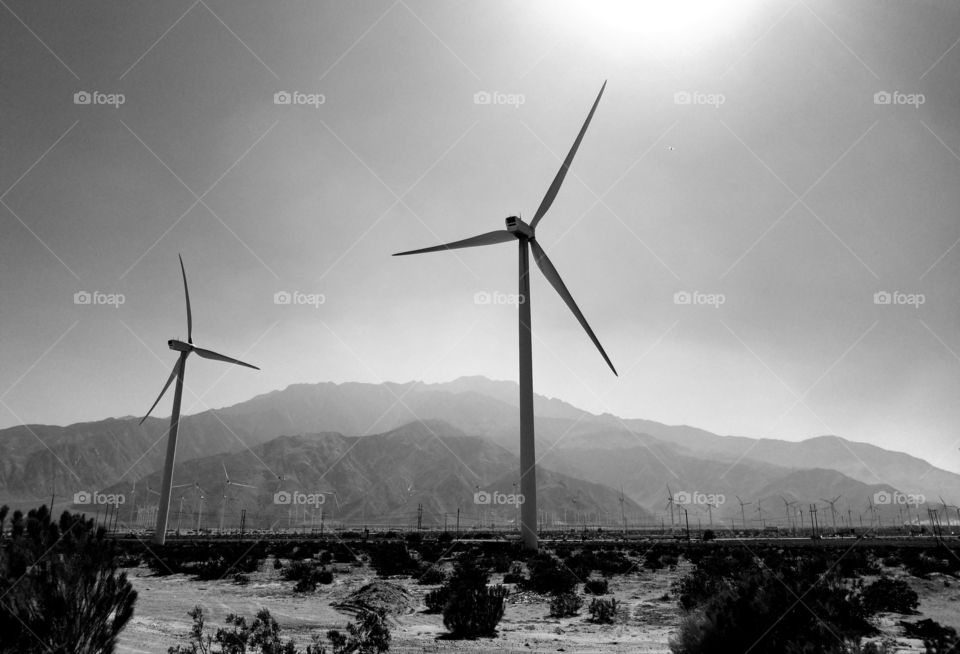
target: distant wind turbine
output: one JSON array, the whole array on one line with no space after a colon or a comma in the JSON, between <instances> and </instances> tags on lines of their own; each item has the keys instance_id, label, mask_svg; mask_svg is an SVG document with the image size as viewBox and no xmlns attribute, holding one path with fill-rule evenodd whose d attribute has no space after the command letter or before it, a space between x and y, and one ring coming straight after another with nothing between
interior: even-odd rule
<instances>
[{"instance_id":1,"label":"distant wind turbine","mask_svg":"<svg viewBox=\"0 0 960 654\"><path fill-rule=\"evenodd\" d=\"M529 259L531 249L535 263L575 316L616 376L617 372L546 253L535 239L535 231L538 223L551 206L570 167L603 93L606 83L605 81L577 137L529 224L514 215L505 219L507 229L492 231L462 240L432 247L398 253L393 256L407 255L497 244L517 240L519 245L519 293L521 302L519 306L519 379L521 491L525 499L521 509L521 531L524 549L537 550L537 515L533 394Z\"/></svg>"},{"instance_id":2,"label":"distant wind turbine","mask_svg":"<svg viewBox=\"0 0 960 654\"><path fill-rule=\"evenodd\" d=\"M234 364L259 370L256 366L223 355L210 350L194 347L192 339L192 315L189 294L183 261L180 256L181 273L183 277L187 316L188 338L186 343L175 339L168 340L169 348L180 353L178 360L159 395L139 424L143 423L159 402L175 378L177 382L175 388L160 497L160 503L156 523L154 542L161 545L165 543L170 504L173 469L175 460L185 366L188 355L192 352L203 358Z\"/></svg>"}]
</instances>

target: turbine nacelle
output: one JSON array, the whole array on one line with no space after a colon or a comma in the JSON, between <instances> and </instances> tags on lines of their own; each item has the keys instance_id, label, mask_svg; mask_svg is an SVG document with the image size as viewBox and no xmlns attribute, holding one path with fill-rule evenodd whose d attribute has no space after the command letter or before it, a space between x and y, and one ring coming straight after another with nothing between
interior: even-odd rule
<instances>
[{"instance_id":1,"label":"turbine nacelle","mask_svg":"<svg viewBox=\"0 0 960 654\"><path fill-rule=\"evenodd\" d=\"M533 228L517 216L511 216L505 219L506 227L509 232L522 235L528 238L534 238L534 233Z\"/></svg>"},{"instance_id":2,"label":"turbine nacelle","mask_svg":"<svg viewBox=\"0 0 960 654\"><path fill-rule=\"evenodd\" d=\"M172 350L183 352L190 352L193 348L193 346L187 343L185 343L176 339L169 339L168 342L168 347Z\"/></svg>"}]
</instances>

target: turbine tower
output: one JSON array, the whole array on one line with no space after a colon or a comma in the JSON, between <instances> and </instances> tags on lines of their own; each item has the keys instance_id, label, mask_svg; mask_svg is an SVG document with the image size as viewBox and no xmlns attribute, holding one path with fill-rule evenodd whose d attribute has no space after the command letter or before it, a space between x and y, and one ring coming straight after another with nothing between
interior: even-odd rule
<instances>
[{"instance_id":1,"label":"turbine tower","mask_svg":"<svg viewBox=\"0 0 960 654\"><path fill-rule=\"evenodd\" d=\"M744 507L753 503L754 502L745 502L738 496L736 496L741 508L741 513L743 525L744 530L746 530L746 523L745 516Z\"/></svg>"},{"instance_id":2,"label":"turbine tower","mask_svg":"<svg viewBox=\"0 0 960 654\"><path fill-rule=\"evenodd\" d=\"M506 218L506 229L492 231L462 240L427 248L397 253L393 256L398 256L482 246L515 241L519 243L519 294L521 302L518 307L519 327L519 376L521 492L525 498L521 509L521 533L524 549L536 550L538 545L537 536L536 463L534 425L529 257L531 250L535 263L575 316L615 375L617 372L546 253L535 239L535 231L539 222L551 206L567 173L597 107L606 85L605 81L577 137L529 224L514 215Z\"/></svg>"},{"instance_id":3,"label":"turbine tower","mask_svg":"<svg viewBox=\"0 0 960 654\"><path fill-rule=\"evenodd\" d=\"M199 348L193 345L192 336L192 315L186 276L182 256L180 262L185 294L187 318L187 343L174 339L167 340L170 349L179 352L179 358L159 395L139 424L143 423L153 410L176 378L176 383L169 429L165 462L154 536L154 543L161 545L165 543L169 512L172 478L176 452L185 366L188 355L192 352L203 358L229 363L259 370L256 366L223 355L210 350Z\"/></svg>"}]
</instances>

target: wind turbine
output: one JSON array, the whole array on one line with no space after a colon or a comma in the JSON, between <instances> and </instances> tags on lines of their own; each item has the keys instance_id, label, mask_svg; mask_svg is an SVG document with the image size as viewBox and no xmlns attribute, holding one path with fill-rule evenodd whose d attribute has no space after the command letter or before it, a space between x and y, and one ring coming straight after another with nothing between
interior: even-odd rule
<instances>
[{"instance_id":1,"label":"wind turbine","mask_svg":"<svg viewBox=\"0 0 960 654\"><path fill-rule=\"evenodd\" d=\"M259 370L257 367L206 349L195 347L192 340L192 315L186 276L182 256L180 262L186 302L188 337L186 343L176 339L168 339L168 347L172 350L179 352L179 358L159 395L139 424L142 424L156 406L174 380L177 381L175 388L160 497L160 503L156 523L154 542L161 545L165 543L171 493L171 485L176 452L181 402L186 360L190 353L195 352L199 357L238 365Z\"/></svg>"},{"instance_id":2,"label":"wind turbine","mask_svg":"<svg viewBox=\"0 0 960 654\"><path fill-rule=\"evenodd\" d=\"M675 501L671 490L667 484L666 486L668 493L666 507L669 508L671 517L671 533L673 530L675 525L674 516L674 505Z\"/></svg>"},{"instance_id":3,"label":"wind turbine","mask_svg":"<svg viewBox=\"0 0 960 654\"><path fill-rule=\"evenodd\" d=\"M781 496L781 498L785 505L785 516L787 520L787 525L788 529L792 529L792 523L789 512L789 507L796 503L796 501L792 501L788 502L785 497Z\"/></svg>"},{"instance_id":4,"label":"wind turbine","mask_svg":"<svg viewBox=\"0 0 960 654\"><path fill-rule=\"evenodd\" d=\"M738 501L740 505L743 524L744 531L747 529L746 525L744 507L753 503L754 502L745 502L738 496L736 496Z\"/></svg>"},{"instance_id":5,"label":"wind turbine","mask_svg":"<svg viewBox=\"0 0 960 654\"><path fill-rule=\"evenodd\" d=\"M606 83L605 81L577 137L529 224L516 216L506 218L506 229L492 231L462 240L427 248L397 253L393 256L407 255L489 245L517 241L519 245L519 294L521 301L518 308L519 332L519 384L521 491L525 499L521 509L521 531L524 549L537 550L537 534L536 467L533 401L529 253L532 249L534 261L548 281L565 302L613 372L617 374L614 367L546 253L535 239L535 231L538 223L551 206L570 167L603 93Z\"/></svg>"},{"instance_id":6,"label":"wind turbine","mask_svg":"<svg viewBox=\"0 0 960 654\"><path fill-rule=\"evenodd\" d=\"M819 498L827 504L829 504L831 512L834 531L836 533L837 528L836 525L836 516L835 505L838 500L843 496L839 495L832 499Z\"/></svg>"},{"instance_id":7,"label":"wind turbine","mask_svg":"<svg viewBox=\"0 0 960 654\"><path fill-rule=\"evenodd\" d=\"M227 489L231 486L235 486L255 489L256 487L252 485L236 482L231 480L224 463L222 461L222 466L225 476L225 481L223 485L222 496L222 500L220 516L219 532L223 534L223 528L225 509L228 498L227 493Z\"/></svg>"}]
</instances>

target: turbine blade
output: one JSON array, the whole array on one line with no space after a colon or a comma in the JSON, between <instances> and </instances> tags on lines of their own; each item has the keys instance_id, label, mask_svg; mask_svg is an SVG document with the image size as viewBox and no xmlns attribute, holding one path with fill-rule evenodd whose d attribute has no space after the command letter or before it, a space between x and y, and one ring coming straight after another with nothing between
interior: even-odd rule
<instances>
[{"instance_id":1,"label":"turbine blade","mask_svg":"<svg viewBox=\"0 0 960 654\"><path fill-rule=\"evenodd\" d=\"M178 255L180 262L184 284L187 316L188 328L188 343L192 344L192 314L185 270L184 265L182 260L182 256Z\"/></svg>"},{"instance_id":2,"label":"turbine blade","mask_svg":"<svg viewBox=\"0 0 960 654\"><path fill-rule=\"evenodd\" d=\"M531 228L535 229L537 224L550 207L556 196L575 155L597 107L606 85L605 81L578 135L552 183L537 210L530 224Z\"/></svg>"},{"instance_id":3,"label":"turbine blade","mask_svg":"<svg viewBox=\"0 0 960 654\"><path fill-rule=\"evenodd\" d=\"M248 488L256 489L257 487L253 485L240 483L236 482L231 482L231 486L236 486Z\"/></svg>"},{"instance_id":4,"label":"turbine blade","mask_svg":"<svg viewBox=\"0 0 960 654\"><path fill-rule=\"evenodd\" d=\"M225 467L225 465L222 461L222 465L225 476L226 481L229 483L229 476Z\"/></svg>"},{"instance_id":5,"label":"turbine blade","mask_svg":"<svg viewBox=\"0 0 960 654\"><path fill-rule=\"evenodd\" d=\"M157 405L176 377L179 371L180 359L178 359L174 366L172 371L159 395L151 407L138 424L142 425L142 424Z\"/></svg>"},{"instance_id":6,"label":"turbine blade","mask_svg":"<svg viewBox=\"0 0 960 654\"><path fill-rule=\"evenodd\" d=\"M396 253L392 256L400 256L438 251L457 249L489 245L510 241L516 238L513 233L506 230L496 230L458 241L431 247L415 250Z\"/></svg>"},{"instance_id":7,"label":"turbine blade","mask_svg":"<svg viewBox=\"0 0 960 654\"><path fill-rule=\"evenodd\" d=\"M199 356L203 358L225 362L247 367L257 370L261 370L258 367L226 356L212 351L200 348L194 348L193 351Z\"/></svg>"},{"instance_id":8,"label":"turbine blade","mask_svg":"<svg viewBox=\"0 0 960 654\"><path fill-rule=\"evenodd\" d=\"M573 313L592 341L614 374L618 376L615 368L569 292L556 269L536 240L529 240L536 264Z\"/></svg>"}]
</instances>

